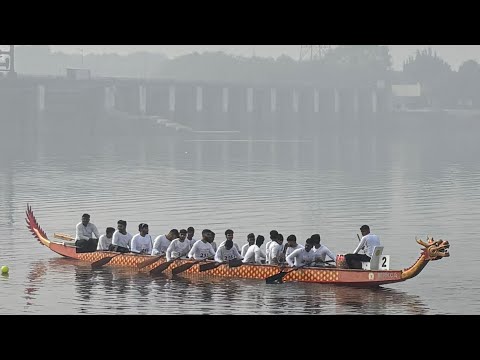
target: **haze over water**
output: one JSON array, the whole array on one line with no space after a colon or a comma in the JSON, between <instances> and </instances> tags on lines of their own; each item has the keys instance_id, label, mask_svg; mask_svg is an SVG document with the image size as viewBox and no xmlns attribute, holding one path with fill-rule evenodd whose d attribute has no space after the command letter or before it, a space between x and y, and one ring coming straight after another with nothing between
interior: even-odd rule
<instances>
[{"instance_id":1,"label":"haze over water","mask_svg":"<svg viewBox=\"0 0 480 360\"><path fill-rule=\"evenodd\" d=\"M0 277L0 313L7 314L474 314L480 313L477 227L480 216L479 122L475 119L440 117L431 120L416 118L382 119L375 125L364 127L331 127L298 139L233 136L193 135L154 137L146 133L104 136L85 136L87 131L71 133L52 126L44 128L35 136L11 136L5 127L0 136L0 264L10 266L10 275ZM268 237L269 230L276 229L286 236L296 234L302 244L312 233L321 233L322 243L336 253L350 252L355 248L360 226L366 223L380 238L387 254L391 255L391 269L407 268L420 256L420 247L414 240L429 235L451 241L451 258L430 263L415 279L374 290L298 283L267 285L263 281L184 276L172 279L165 275L155 279L132 270L106 267L94 272L86 264L62 258L38 243L26 229L24 215L27 202L31 205L40 224L52 239L54 232L72 233L83 212L88 212L101 232L121 218L128 221L128 231L135 235L139 222L148 222L153 237L175 228L195 227L197 236L207 226L217 233L216 243L223 241L225 228L235 230L234 240L241 246L250 232Z\"/></svg>"}]
</instances>

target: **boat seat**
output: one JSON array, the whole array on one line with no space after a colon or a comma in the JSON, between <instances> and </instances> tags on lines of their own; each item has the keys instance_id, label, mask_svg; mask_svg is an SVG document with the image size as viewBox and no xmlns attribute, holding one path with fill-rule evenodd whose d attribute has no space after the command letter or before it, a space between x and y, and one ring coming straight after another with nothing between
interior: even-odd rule
<instances>
[{"instance_id":1,"label":"boat seat","mask_svg":"<svg viewBox=\"0 0 480 360\"><path fill-rule=\"evenodd\" d=\"M375 246L373 249L373 253L370 262L362 262L362 269L365 270L379 270L380 261L384 247L382 246Z\"/></svg>"}]
</instances>

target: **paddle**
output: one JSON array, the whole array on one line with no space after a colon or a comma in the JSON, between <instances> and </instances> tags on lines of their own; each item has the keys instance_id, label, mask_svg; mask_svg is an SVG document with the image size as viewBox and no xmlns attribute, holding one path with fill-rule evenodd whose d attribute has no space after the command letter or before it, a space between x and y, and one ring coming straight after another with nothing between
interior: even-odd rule
<instances>
[{"instance_id":1,"label":"paddle","mask_svg":"<svg viewBox=\"0 0 480 360\"><path fill-rule=\"evenodd\" d=\"M234 260L230 260L228 263L229 268L239 267L240 266L244 265L243 261L239 259L232 259Z\"/></svg>"},{"instance_id":2,"label":"paddle","mask_svg":"<svg viewBox=\"0 0 480 360\"><path fill-rule=\"evenodd\" d=\"M226 264L226 262L212 262L214 263L201 264L199 267L199 272L202 272L214 269L222 265Z\"/></svg>"},{"instance_id":3,"label":"paddle","mask_svg":"<svg viewBox=\"0 0 480 360\"><path fill-rule=\"evenodd\" d=\"M265 279L267 284L281 283L284 276L285 276L290 273L298 270L308 265L310 265L310 263L308 263L294 269L286 272L282 270L282 271Z\"/></svg>"},{"instance_id":4,"label":"paddle","mask_svg":"<svg viewBox=\"0 0 480 360\"><path fill-rule=\"evenodd\" d=\"M67 234L59 233L54 233L54 238L70 241L75 241L75 238L72 236Z\"/></svg>"},{"instance_id":5,"label":"paddle","mask_svg":"<svg viewBox=\"0 0 480 360\"><path fill-rule=\"evenodd\" d=\"M161 264L153 269L149 271L149 274L153 276L157 275L161 273L165 270L175 261L179 259L183 259L180 257L178 257L171 260L165 262Z\"/></svg>"},{"instance_id":6,"label":"paddle","mask_svg":"<svg viewBox=\"0 0 480 360\"><path fill-rule=\"evenodd\" d=\"M153 257L144 261L137 265L138 270L139 269L142 269L156 262L165 256L165 254L161 254L163 255L155 256Z\"/></svg>"},{"instance_id":7,"label":"paddle","mask_svg":"<svg viewBox=\"0 0 480 360\"><path fill-rule=\"evenodd\" d=\"M195 261L181 265L173 269L172 270L172 275L176 275L189 269L193 266L201 262L208 260L212 260L212 258L207 258L203 259Z\"/></svg>"},{"instance_id":8,"label":"paddle","mask_svg":"<svg viewBox=\"0 0 480 360\"><path fill-rule=\"evenodd\" d=\"M119 253L112 256L105 257L99 260L92 263L91 265L92 269L97 269L107 264L108 263L115 257L123 254L124 253Z\"/></svg>"},{"instance_id":9,"label":"paddle","mask_svg":"<svg viewBox=\"0 0 480 360\"><path fill-rule=\"evenodd\" d=\"M336 262L335 260L331 260L325 261L318 260L314 262L316 263L320 263L325 264L330 266L328 267L335 267L334 265L330 265L331 263L335 263Z\"/></svg>"},{"instance_id":10,"label":"paddle","mask_svg":"<svg viewBox=\"0 0 480 360\"><path fill-rule=\"evenodd\" d=\"M225 264L228 264L229 268L232 268L237 267L243 265L243 261L239 259L233 259L228 261L211 263L203 264L199 266L199 272L201 272L211 270Z\"/></svg>"}]
</instances>

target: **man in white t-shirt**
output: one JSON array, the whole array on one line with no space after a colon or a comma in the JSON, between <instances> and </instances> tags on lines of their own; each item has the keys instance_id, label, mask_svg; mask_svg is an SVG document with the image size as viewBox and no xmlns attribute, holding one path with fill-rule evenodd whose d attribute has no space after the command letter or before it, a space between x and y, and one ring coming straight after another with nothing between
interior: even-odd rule
<instances>
[{"instance_id":1,"label":"man in white t-shirt","mask_svg":"<svg viewBox=\"0 0 480 360\"><path fill-rule=\"evenodd\" d=\"M319 234L314 234L310 237L313 242L313 246L312 250L315 254L315 260L318 261L319 266L323 266L325 262L327 256L332 260L335 262L336 258L335 254L331 252L329 248L328 248L324 245L320 244L321 239Z\"/></svg>"},{"instance_id":2,"label":"man in white t-shirt","mask_svg":"<svg viewBox=\"0 0 480 360\"><path fill-rule=\"evenodd\" d=\"M363 225L360 229L362 237L358 245L352 254L346 254L345 259L349 268L352 269L362 269L362 262L370 262L371 258L373 254L373 248L376 246L381 246L380 241L378 236L374 234L370 233L370 229L368 225ZM363 249L364 254L359 254L359 251Z\"/></svg>"},{"instance_id":3,"label":"man in white t-shirt","mask_svg":"<svg viewBox=\"0 0 480 360\"><path fill-rule=\"evenodd\" d=\"M256 240L255 245L250 246L247 251L243 260L244 263L248 263L263 264L265 260L266 257L264 252L260 248L264 242L264 236L260 235L258 235Z\"/></svg>"},{"instance_id":4,"label":"man in white t-shirt","mask_svg":"<svg viewBox=\"0 0 480 360\"><path fill-rule=\"evenodd\" d=\"M182 257L186 256L190 250L190 241L186 239L187 234L187 230L181 229L179 232L179 238L172 240L166 251L166 256L167 262L175 258Z\"/></svg>"},{"instance_id":5,"label":"man in white t-shirt","mask_svg":"<svg viewBox=\"0 0 480 360\"><path fill-rule=\"evenodd\" d=\"M115 231L116 230L112 227L107 227L106 229L106 233L103 235L101 235L97 246L97 251L107 251L109 248L112 242L112 238Z\"/></svg>"},{"instance_id":6,"label":"man in white t-shirt","mask_svg":"<svg viewBox=\"0 0 480 360\"><path fill-rule=\"evenodd\" d=\"M208 229L204 229L202 232L202 239L196 242L188 253L188 257L197 260L207 259L210 258L214 258L216 254L211 244L212 238L212 231Z\"/></svg>"},{"instance_id":7,"label":"man in white t-shirt","mask_svg":"<svg viewBox=\"0 0 480 360\"><path fill-rule=\"evenodd\" d=\"M165 254L172 240L179 238L179 233L177 229L171 229L168 234L160 235L155 238L151 255L158 255Z\"/></svg>"},{"instance_id":8,"label":"man in white t-shirt","mask_svg":"<svg viewBox=\"0 0 480 360\"><path fill-rule=\"evenodd\" d=\"M292 252L298 249L303 248L303 246L297 243L297 239L295 235L292 234L287 237L287 248L285 252L285 258L289 256Z\"/></svg>"},{"instance_id":9,"label":"man in white t-shirt","mask_svg":"<svg viewBox=\"0 0 480 360\"><path fill-rule=\"evenodd\" d=\"M193 227L188 227L187 230L187 235L186 239L189 241L190 245L190 250L193 247L194 243L198 241L198 240L194 238L195 230Z\"/></svg>"},{"instance_id":10,"label":"man in white t-shirt","mask_svg":"<svg viewBox=\"0 0 480 360\"><path fill-rule=\"evenodd\" d=\"M267 250L269 253L268 257L269 259L269 264L277 265L282 263L286 260L285 259L283 252L283 241L284 239L282 234L278 234L276 238L269 246L269 250Z\"/></svg>"},{"instance_id":11,"label":"man in white t-shirt","mask_svg":"<svg viewBox=\"0 0 480 360\"><path fill-rule=\"evenodd\" d=\"M233 242L230 238L224 242L224 244L219 246L215 256L215 261L218 262L227 262L231 260L236 259L242 260L243 258L235 247Z\"/></svg>"},{"instance_id":12,"label":"man in white t-shirt","mask_svg":"<svg viewBox=\"0 0 480 360\"><path fill-rule=\"evenodd\" d=\"M301 266L307 266L315 261L315 254L312 250L313 245L313 241L309 237L306 241L305 247L299 248L290 253L286 258L287 263L292 267L296 267L297 268Z\"/></svg>"},{"instance_id":13,"label":"man in white t-shirt","mask_svg":"<svg viewBox=\"0 0 480 360\"><path fill-rule=\"evenodd\" d=\"M266 263L269 264L270 264L270 246L275 242L278 237L278 231L274 230L271 230L270 233L270 239L266 244L265 249L266 247L265 255L266 253Z\"/></svg>"},{"instance_id":14,"label":"man in white t-shirt","mask_svg":"<svg viewBox=\"0 0 480 360\"><path fill-rule=\"evenodd\" d=\"M75 247L77 247L76 252L79 253L93 252L96 251L98 243L100 236L99 232L97 228L94 224L90 222L90 215L86 213L82 215L81 222L76 225ZM94 234L95 238L91 235Z\"/></svg>"},{"instance_id":15,"label":"man in white t-shirt","mask_svg":"<svg viewBox=\"0 0 480 360\"><path fill-rule=\"evenodd\" d=\"M249 247L255 244L255 237L254 233L251 233L247 235L247 243L242 246L241 251L241 256L244 257Z\"/></svg>"},{"instance_id":16,"label":"man in white t-shirt","mask_svg":"<svg viewBox=\"0 0 480 360\"><path fill-rule=\"evenodd\" d=\"M119 220L117 223L117 231L114 232L112 239L112 243L109 249L111 251L126 253L130 252L131 243L132 235L126 231L127 222L123 220Z\"/></svg>"},{"instance_id":17,"label":"man in white t-shirt","mask_svg":"<svg viewBox=\"0 0 480 360\"><path fill-rule=\"evenodd\" d=\"M149 234L149 229L148 224L142 223L139 226L139 233L133 236L131 243L131 252L141 254L151 254L153 244L151 236Z\"/></svg>"},{"instance_id":18,"label":"man in white t-shirt","mask_svg":"<svg viewBox=\"0 0 480 360\"><path fill-rule=\"evenodd\" d=\"M219 248L222 246L224 246L227 240L232 240L233 244L233 245L240 254L240 249L238 245L234 242L233 241L234 234L233 230L229 229L228 228L225 232L226 240L225 240L217 247Z\"/></svg>"}]
</instances>

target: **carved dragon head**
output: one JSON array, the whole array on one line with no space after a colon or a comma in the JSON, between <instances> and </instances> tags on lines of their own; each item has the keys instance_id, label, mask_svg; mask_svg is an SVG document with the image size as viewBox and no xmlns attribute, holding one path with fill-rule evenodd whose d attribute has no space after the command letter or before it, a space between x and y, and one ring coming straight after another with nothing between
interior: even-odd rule
<instances>
[{"instance_id":1,"label":"carved dragon head","mask_svg":"<svg viewBox=\"0 0 480 360\"><path fill-rule=\"evenodd\" d=\"M441 259L445 257L449 257L450 255L449 250L448 250L450 246L448 241L440 240L435 240L427 236L427 241L425 242L420 239L416 239L417 243L424 247L422 250L422 254L426 260L432 261Z\"/></svg>"}]
</instances>

